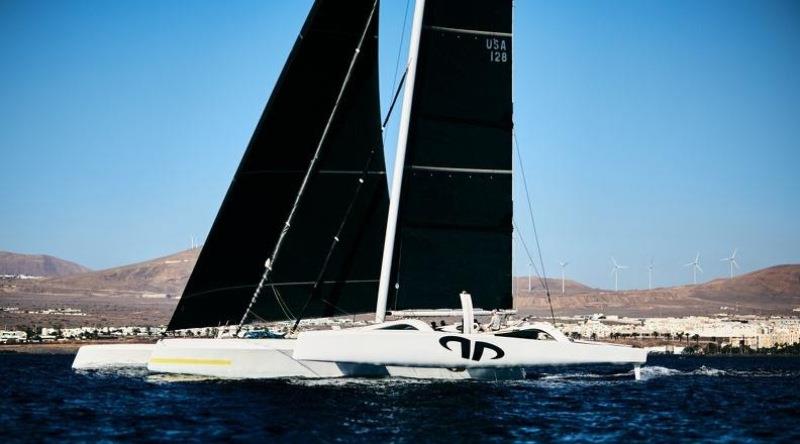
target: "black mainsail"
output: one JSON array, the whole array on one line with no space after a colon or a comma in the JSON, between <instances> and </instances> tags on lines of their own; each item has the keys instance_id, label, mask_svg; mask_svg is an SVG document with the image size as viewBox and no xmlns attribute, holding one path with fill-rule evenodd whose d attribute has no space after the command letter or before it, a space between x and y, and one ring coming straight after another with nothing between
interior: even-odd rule
<instances>
[{"instance_id":1,"label":"black mainsail","mask_svg":"<svg viewBox=\"0 0 800 444\"><path fill-rule=\"evenodd\" d=\"M377 55L378 18L375 0L316 0L277 82L223 202L168 329L238 324L250 301L268 258L279 236L344 81L357 44L368 22L370 26L321 153L321 158L285 240L283 250L252 313L263 320L292 320L305 304L330 248L331 241L346 212L371 151L378 148L367 169L368 174L349 215L336 250L327 264L319 291L304 311L305 317L321 317L370 311L374 308L388 200L381 135Z\"/></svg>"},{"instance_id":2,"label":"black mainsail","mask_svg":"<svg viewBox=\"0 0 800 444\"><path fill-rule=\"evenodd\" d=\"M423 18L402 183L402 188L395 240L388 309L435 308L460 307L458 294L465 290L471 293L475 307L490 308L512 308L512 77L511 62L512 0L426 0Z\"/></svg>"}]
</instances>

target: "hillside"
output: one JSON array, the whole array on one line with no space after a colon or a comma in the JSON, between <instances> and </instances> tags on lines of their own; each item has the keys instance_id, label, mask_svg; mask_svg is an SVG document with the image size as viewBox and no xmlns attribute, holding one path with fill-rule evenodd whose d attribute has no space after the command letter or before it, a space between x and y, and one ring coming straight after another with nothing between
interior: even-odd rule
<instances>
[{"instance_id":1,"label":"hillside","mask_svg":"<svg viewBox=\"0 0 800 444\"><path fill-rule=\"evenodd\" d=\"M183 251L175 254L139 263L108 269L63 277L42 280L25 284L22 289L29 292L68 293L84 292L91 293L157 293L171 295L180 295L199 253L199 249Z\"/></svg>"},{"instance_id":2,"label":"hillside","mask_svg":"<svg viewBox=\"0 0 800 444\"><path fill-rule=\"evenodd\" d=\"M90 271L89 269L79 264L48 255L40 255L22 254L0 251L0 275L20 275L35 276L54 277L67 276Z\"/></svg>"},{"instance_id":3,"label":"hillside","mask_svg":"<svg viewBox=\"0 0 800 444\"><path fill-rule=\"evenodd\" d=\"M565 279L564 286L565 294L572 294L598 291L593 288L573 280ZM546 283L552 294L560 294L562 283L560 278L547 278ZM515 292L527 292L528 286L528 277L515 277ZM531 292L537 292L544 291L544 288L540 279L534 276L531 280Z\"/></svg>"},{"instance_id":4,"label":"hillside","mask_svg":"<svg viewBox=\"0 0 800 444\"><path fill-rule=\"evenodd\" d=\"M738 276L733 279L717 279L704 284L689 288L689 296L694 298L727 303L733 303L748 306L779 307L789 305L800 306L800 265L779 265Z\"/></svg>"},{"instance_id":5,"label":"hillside","mask_svg":"<svg viewBox=\"0 0 800 444\"><path fill-rule=\"evenodd\" d=\"M791 314L793 308L800 307L800 265L780 265L738 276L732 280L719 279L698 285L677 286L645 290L612 291L592 288L572 280L565 280L565 294L561 295L561 279L553 278L547 280L556 315L580 315L600 312L628 316L670 316L707 315L725 311L743 314ZM66 306L80 308L89 313L121 319L132 315L165 322L174 308L175 300L163 297L180 295L197 258L200 250L187 250L176 254L126 266L45 279L16 281L2 290L0 296L5 305L35 308ZM550 315L546 296L538 278L532 281L532 288L529 293L527 277L516 277L514 290L516 308L525 314ZM161 295L162 299L142 298L149 294Z\"/></svg>"},{"instance_id":6,"label":"hillside","mask_svg":"<svg viewBox=\"0 0 800 444\"><path fill-rule=\"evenodd\" d=\"M648 290L609 291L577 286L568 286L564 296L560 292L560 284L555 278L549 282L554 309L557 314L585 314L595 312L605 312L635 316L647 316L701 314L709 314L727 310L737 310L741 313L780 313L787 314L800 305L800 264L769 267L729 279L717 279L703 284L660 288ZM534 288L532 292L527 292L527 279L524 286L518 287L517 308L542 315L549 311L545 294L541 287Z\"/></svg>"}]
</instances>

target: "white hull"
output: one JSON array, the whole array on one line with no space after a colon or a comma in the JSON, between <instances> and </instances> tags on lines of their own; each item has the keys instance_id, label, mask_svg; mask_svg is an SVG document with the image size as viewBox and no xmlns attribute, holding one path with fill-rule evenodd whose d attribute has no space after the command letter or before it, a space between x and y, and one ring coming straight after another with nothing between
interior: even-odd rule
<instances>
[{"instance_id":1,"label":"white hull","mask_svg":"<svg viewBox=\"0 0 800 444\"><path fill-rule=\"evenodd\" d=\"M467 369L480 368L540 367L603 364L643 364L646 360L647 350L595 342L563 342L552 340L534 340L481 334L455 335L450 333L410 331L343 331L323 331L302 333L297 340L293 355L295 359L319 361L350 362L369 364L420 367L461 368Z\"/></svg>"},{"instance_id":2,"label":"white hull","mask_svg":"<svg viewBox=\"0 0 800 444\"><path fill-rule=\"evenodd\" d=\"M228 378L281 378L294 377L317 378L329 378L351 376L379 376L385 374L385 369L380 366L332 362L304 361L293 358L294 339L170 339L158 341L146 366L151 372L189 374Z\"/></svg>"},{"instance_id":3,"label":"white hull","mask_svg":"<svg viewBox=\"0 0 800 444\"><path fill-rule=\"evenodd\" d=\"M108 367L146 367L150 372L198 375L223 378L323 378L388 376L431 379L523 379L530 368L605 364L638 366L646 362L647 350L609 344L552 340L548 341L496 336L491 334L456 334L434 331L368 329L334 330L303 332L298 339L164 339L155 344L141 346L119 345L97 345L81 347L72 366L77 369Z\"/></svg>"},{"instance_id":4,"label":"white hull","mask_svg":"<svg viewBox=\"0 0 800 444\"><path fill-rule=\"evenodd\" d=\"M424 379L522 379L526 375L522 369L472 370L455 370L440 368L421 368L394 366L380 366L294 360L291 355L295 340L289 339L268 341L278 341L283 344L278 348L265 347L256 340L228 339L175 339L162 341L157 344L115 345L91 345L81 347L72 365L73 369L81 370L121 368L146 368L153 373L187 374L234 379L259 379L300 377L305 378L377 377L385 376Z\"/></svg>"},{"instance_id":5,"label":"white hull","mask_svg":"<svg viewBox=\"0 0 800 444\"><path fill-rule=\"evenodd\" d=\"M102 345L91 345L81 346L72 364L72 369L93 369L117 367L131 368L136 367L146 367L149 359L156 344L106 344Z\"/></svg>"}]
</instances>

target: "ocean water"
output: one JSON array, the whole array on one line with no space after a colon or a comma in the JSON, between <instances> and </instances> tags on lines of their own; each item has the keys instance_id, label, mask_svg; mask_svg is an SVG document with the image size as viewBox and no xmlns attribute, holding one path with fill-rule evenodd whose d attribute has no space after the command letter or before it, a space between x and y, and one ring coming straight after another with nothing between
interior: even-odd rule
<instances>
[{"instance_id":1,"label":"ocean water","mask_svg":"<svg viewBox=\"0 0 800 444\"><path fill-rule=\"evenodd\" d=\"M665 442L800 442L800 357L653 357L643 371L643 381L634 381L629 373L610 374L589 368L566 374L539 374L537 379L508 382L441 382L395 379L236 381L150 375L143 371L101 371L74 373L70 368L72 355L0 354L0 443L29 442L371 442Z\"/></svg>"}]
</instances>

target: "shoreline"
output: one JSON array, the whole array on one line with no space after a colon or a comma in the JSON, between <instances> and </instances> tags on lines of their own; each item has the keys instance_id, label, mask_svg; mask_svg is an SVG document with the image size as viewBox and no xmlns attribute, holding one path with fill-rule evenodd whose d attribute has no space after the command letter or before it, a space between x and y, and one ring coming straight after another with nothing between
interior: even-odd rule
<instances>
[{"instance_id":1,"label":"shoreline","mask_svg":"<svg viewBox=\"0 0 800 444\"><path fill-rule=\"evenodd\" d=\"M0 344L0 355L7 353L34 354L76 354L80 347L86 345L109 344L146 344L155 343L157 340L97 340L75 341L67 341L34 343L10 344Z\"/></svg>"},{"instance_id":2,"label":"shoreline","mask_svg":"<svg viewBox=\"0 0 800 444\"><path fill-rule=\"evenodd\" d=\"M68 341L33 343L9 344L0 344L0 355L7 354L39 354L62 355L75 355L81 346L87 345L110 344L151 344L157 342L157 338L148 340L144 340L139 338L133 338L129 340L96 340ZM697 357L725 356L732 357L748 357L752 356L761 357L779 356L788 357L798 357L800 354L794 353L728 353L724 352L711 353L705 352L696 354L677 354L674 356ZM616 344L623 344L630 341L620 341ZM652 344L640 344L638 345L652 346Z\"/></svg>"}]
</instances>

